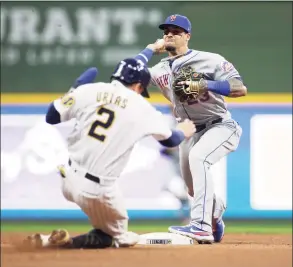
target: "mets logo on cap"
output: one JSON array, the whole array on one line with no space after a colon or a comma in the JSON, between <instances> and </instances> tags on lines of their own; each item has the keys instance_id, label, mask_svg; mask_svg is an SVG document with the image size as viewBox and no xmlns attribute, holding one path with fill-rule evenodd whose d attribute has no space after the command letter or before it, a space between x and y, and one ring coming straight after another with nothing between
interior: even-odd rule
<instances>
[{"instance_id":1,"label":"mets logo on cap","mask_svg":"<svg viewBox=\"0 0 293 267\"><path fill-rule=\"evenodd\" d=\"M176 15L172 15L171 17L170 15L170 21L173 21L171 22L175 21L176 17Z\"/></svg>"}]
</instances>

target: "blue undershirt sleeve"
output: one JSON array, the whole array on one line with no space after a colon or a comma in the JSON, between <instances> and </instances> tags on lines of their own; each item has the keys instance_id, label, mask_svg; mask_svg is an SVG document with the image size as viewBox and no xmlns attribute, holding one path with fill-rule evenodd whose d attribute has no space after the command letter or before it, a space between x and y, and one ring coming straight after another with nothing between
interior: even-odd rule
<instances>
[{"instance_id":1,"label":"blue undershirt sleeve","mask_svg":"<svg viewBox=\"0 0 293 267\"><path fill-rule=\"evenodd\" d=\"M135 59L140 61L145 65L147 65L148 61L152 58L153 54L153 51L151 49L147 48L144 49L144 50L140 52L136 57L135 55Z\"/></svg>"},{"instance_id":2,"label":"blue undershirt sleeve","mask_svg":"<svg viewBox=\"0 0 293 267\"><path fill-rule=\"evenodd\" d=\"M61 122L60 115L58 111L56 109L53 102L49 105L49 106L46 116L46 122L50 124L57 124Z\"/></svg>"}]
</instances>

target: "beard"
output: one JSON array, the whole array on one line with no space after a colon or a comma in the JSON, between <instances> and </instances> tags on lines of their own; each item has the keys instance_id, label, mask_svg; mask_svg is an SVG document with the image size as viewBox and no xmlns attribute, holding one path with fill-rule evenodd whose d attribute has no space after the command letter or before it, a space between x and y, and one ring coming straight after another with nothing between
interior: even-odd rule
<instances>
[{"instance_id":1,"label":"beard","mask_svg":"<svg viewBox=\"0 0 293 267\"><path fill-rule=\"evenodd\" d=\"M177 49L173 46L166 46L165 49L167 52L175 52L176 50Z\"/></svg>"}]
</instances>

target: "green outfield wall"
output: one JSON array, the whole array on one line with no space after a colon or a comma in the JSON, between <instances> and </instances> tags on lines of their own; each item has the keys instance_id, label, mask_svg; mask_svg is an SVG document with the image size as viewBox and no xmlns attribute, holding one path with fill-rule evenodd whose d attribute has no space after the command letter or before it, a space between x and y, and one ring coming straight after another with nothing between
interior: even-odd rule
<instances>
[{"instance_id":1,"label":"green outfield wall","mask_svg":"<svg viewBox=\"0 0 293 267\"><path fill-rule=\"evenodd\" d=\"M292 88L292 2L144 2L44 2L1 2L1 92L62 92L66 91L76 76L89 66L97 66L100 71L100 80L107 81L116 63L122 58L134 55L140 51L148 44L161 37L162 33L157 27L168 15L176 13L188 16L192 23L192 37L189 48L219 53L232 62L240 72L250 92L291 92ZM151 64L155 63L160 57L151 59Z\"/></svg>"}]
</instances>

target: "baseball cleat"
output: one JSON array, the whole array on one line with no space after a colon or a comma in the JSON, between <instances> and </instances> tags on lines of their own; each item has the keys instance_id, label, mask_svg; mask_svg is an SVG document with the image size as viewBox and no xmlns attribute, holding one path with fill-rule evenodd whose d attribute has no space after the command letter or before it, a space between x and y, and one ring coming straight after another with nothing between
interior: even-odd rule
<instances>
[{"instance_id":1,"label":"baseball cleat","mask_svg":"<svg viewBox=\"0 0 293 267\"><path fill-rule=\"evenodd\" d=\"M178 234L189 237L196 240L199 244L210 244L214 242L214 238L212 234L203 230L202 230L191 224L184 226L170 226L168 229L169 232L173 233Z\"/></svg>"},{"instance_id":2,"label":"baseball cleat","mask_svg":"<svg viewBox=\"0 0 293 267\"><path fill-rule=\"evenodd\" d=\"M53 230L50 235L43 235L38 233L29 236L23 241L22 246L23 247L27 249L37 249L47 247L54 247L63 246L71 242L71 239L69 234L67 230L63 229L59 229L57 230Z\"/></svg>"},{"instance_id":3,"label":"baseball cleat","mask_svg":"<svg viewBox=\"0 0 293 267\"><path fill-rule=\"evenodd\" d=\"M222 219L219 220L214 222L213 225L213 230L214 242L218 243L222 241L224 235L225 225Z\"/></svg>"},{"instance_id":4,"label":"baseball cleat","mask_svg":"<svg viewBox=\"0 0 293 267\"><path fill-rule=\"evenodd\" d=\"M62 246L71 242L72 240L67 230L63 229L56 229L58 230L53 230L48 239L49 243L49 246Z\"/></svg>"},{"instance_id":5,"label":"baseball cleat","mask_svg":"<svg viewBox=\"0 0 293 267\"><path fill-rule=\"evenodd\" d=\"M137 234L133 232L127 232L117 238L115 238L114 237L112 246L116 248L123 247L130 247L134 246L139 242L140 238L141 237Z\"/></svg>"},{"instance_id":6,"label":"baseball cleat","mask_svg":"<svg viewBox=\"0 0 293 267\"><path fill-rule=\"evenodd\" d=\"M24 239L22 244L21 248L30 249L37 249L42 248L42 239L40 234L39 233L28 236Z\"/></svg>"}]
</instances>

